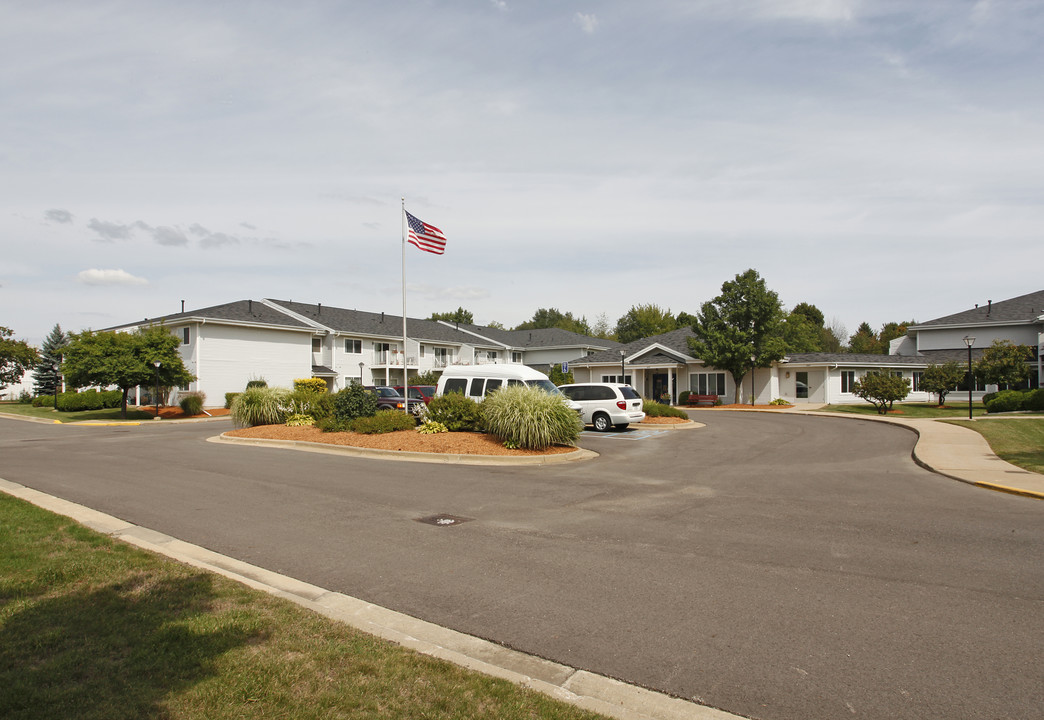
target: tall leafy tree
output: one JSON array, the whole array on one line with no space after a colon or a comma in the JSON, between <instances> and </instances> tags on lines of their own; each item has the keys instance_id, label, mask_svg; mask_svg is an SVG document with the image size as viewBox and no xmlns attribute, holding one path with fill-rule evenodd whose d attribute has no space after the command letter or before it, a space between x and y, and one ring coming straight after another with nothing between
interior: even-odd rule
<instances>
[{"instance_id":1,"label":"tall leafy tree","mask_svg":"<svg viewBox=\"0 0 1044 720\"><path fill-rule=\"evenodd\" d=\"M616 339L615 331L611 325L607 314L603 312L598 315L591 332L593 337L605 339Z\"/></svg>"},{"instance_id":2,"label":"tall leafy tree","mask_svg":"<svg viewBox=\"0 0 1044 720\"><path fill-rule=\"evenodd\" d=\"M130 389L140 385L152 385L158 379L160 386L167 387L185 385L196 378L186 370L177 349L181 341L162 326L153 326L131 333L108 331L97 332L87 331L72 335L65 352L62 367L68 382L75 387L95 386L103 387L115 386L122 390L121 415L126 418L128 393ZM156 361L160 362L159 370L153 365Z\"/></svg>"},{"instance_id":3,"label":"tall leafy tree","mask_svg":"<svg viewBox=\"0 0 1044 720\"><path fill-rule=\"evenodd\" d=\"M816 325L807 315L793 311L783 320L780 326L780 334L785 344L787 353L812 353L821 351L821 327Z\"/></svg>"},{"instance_id":4,"label":"tall leafy tree","mask_svg":"<svg viewBox=\"0 0 1044 720\"><path fill-rule=\"evenodd\" d=\"M990 347L986 348L981 359L975 366L975 374L988 384L1007 385L1017 385L1027 379L1030 374L1030 367L1029 362L1033 357L1033 350L1028 346L1016 345L1007 340L994 340Z\"/></svg>"},{"instance_id":5,"label":"tall leafy tree","mask_svg":"<svg viewBox=\"0 0 1044 720\"><path fill-rule=\"evenodd\" d=\"M816 327L823 327L825 320L824 314L813 304L803 302L798 304L791 310L791 314L800 315L804 317Z\"/></svg>"},{"instance_id":6,"label":"tall leafy tree","mask_svg":"<svg viewBox=\"0 0 1044 720\"><path fill-rule=\"evenodd\" d=\"M672 331L678 327L676 318L669 309L664 309L654 304L632 306L618 321L616 327L617 340L622 343L628 343L639 339Z\"/></svg>"},{"instance_id":7,"label":"tall leafy tree","mask_svg":"<svg viewBox=\"0 0 1044 720\"><path fill-rule=\"evenodd\" d=\"M40 358L35 367L33 375L34 379L34 393L39 396L55 394L56 387L60 387L60 367L63 352L69 341L68 336L57 323L43 342L40 352Z\"/></svg>"},{"instance_id":8,"label":"tall leafy tree","mask_svg":"<svg viewBox=\"0 0 1044 720\"><path fill-rule=\"evenodd\" d=\"M731 373L735 384L735 401L739 403L740 383L745 374L753 367L767 367L784 356L786 347L778 331L785 315L777 293L767 289L765 282L753 268L722 284L720 295L702 305L693 328L696 337L689 341L694 356L703 359L707 365Z\"/></svg>"},{"instance_id":9,"label":"tall leafy tree","mask_svg":"<svg viewBox=\"0 0 1044 720\"><path fill-rule=\"evenodd\" d=\"M9 328L0 325L0 389L6 388L8 385L17 383L22 379L23 375L37 363L39 355L36 349L23 340L13 340L14 332Z\"/></svg>"},{"instance_id":10,"label":"tall leafy tree","mask_svg":"<svg viewBox=\"0 0 1044 720\"><path fill-rule=\"evenodd\" d=\"M473 313L460 306L456 311L436 313L432 313L429 319L437 321L440 320L450 322L457 322L467 324L474 324L474 320Z\"/></svg>"},{"instance_id":11,"label":"tall leafy tree","mask_svg":"<svg viewBox=\"0 0 1044 720\"><path fill-rule=\"evenodd\" d=\"M882 347L882 353L888 353L890 342L894 339L906 336L909 326L917 324L915 320L900 322L889 322L884 324L881 330L878 334L878 340Z\"/></svg>"},{"instance_id":12,"label":"tall leafy tree","mask_svg":"<svg viewBox=\"0 0 1044 720\"><path fill-rule=\"evenodd\" d=\"M539 308L534 314L533 318L516 326L514 330L524 330L554 328L558 328L584 335L591 335L591 329L585 317L575 318L571 312L563 313L556 308Z\"/></svg>"}]
</instances>

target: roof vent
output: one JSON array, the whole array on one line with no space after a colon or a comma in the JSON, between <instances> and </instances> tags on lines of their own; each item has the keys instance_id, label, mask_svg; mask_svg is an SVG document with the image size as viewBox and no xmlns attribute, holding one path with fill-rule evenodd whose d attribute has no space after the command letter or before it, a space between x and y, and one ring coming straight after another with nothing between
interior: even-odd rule
<instances>
[{"instance_id":1,"label":"roof vent","mask_svg":"<svg viewBox=\"0 0 1044 720\"><path fill-rule=\"evenodd\" d=\"M185 300L181 300L181 312L184 313L185 311Z\"/></svg>"},{"instance_id":2,"label":"roof vent","mask_svg":"<svg viewBox=\"0 0 1044 720\"><path fill-rule=\"evenodd\" d=\"M987 318L988 316L989 318L992 307L992 300L988 300Z\"/></svg>"},{"instance_id":3,"label":"roof vent","mask_svg":"<svg viewBox=\"0 0 1044 720\"><path fill-rule=\"evenodd\" d=\"M385 315L384 311L382 311L381 316L381 323L384 323L385 319Z\"/></svg>"},{"instance_id":4,"label":"roof vent","mask_svg":"<svg viewBox=\"0 0 1044 720\"><path fill-rule=\"evenodd\" d=\"M317 314L321 314L321 303L318 303L317 306Z\"/></svg>"},{"instance_id":5,"label":"roof vent","mask_svg":"<svg viewBox=\"0 0 1044 720\"><path fill-rule=\"evenodd\" d=\"M248 299L248 313L252 314L252 300L250 299Z\"/></svg>"}]
</instances>

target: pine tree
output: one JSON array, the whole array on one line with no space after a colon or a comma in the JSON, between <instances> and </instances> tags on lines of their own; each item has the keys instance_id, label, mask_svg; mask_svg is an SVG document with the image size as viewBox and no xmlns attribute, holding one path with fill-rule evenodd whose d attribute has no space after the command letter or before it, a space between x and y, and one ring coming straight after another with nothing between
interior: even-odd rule
<instances>
[{"instance_id":1,"label":"pine tree","mask_svg":"<svg viewBox=\"0 0 1044 720\"><path fill-rule=\"evenodd\" d=\"M33 373L34 385L34 394L38 396L53 395L57 384L60 391L60 370L56 370L61 364L63 352L69 341L68 335L56 324L43 343L40 354L40 360L36 365Z\"/></svg>"}]
</instances>

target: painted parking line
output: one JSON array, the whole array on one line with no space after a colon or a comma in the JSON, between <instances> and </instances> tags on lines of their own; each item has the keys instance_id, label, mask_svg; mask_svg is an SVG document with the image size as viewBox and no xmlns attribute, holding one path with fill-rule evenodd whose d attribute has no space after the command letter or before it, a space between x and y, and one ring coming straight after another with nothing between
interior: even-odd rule
<instances>
[{"instance_id":1,"label":"painted parking line","mask_svg":"<svg viewBox=\"0 0 1044 720\"><path fill-rule=\"evenodd\" d=\"M671 431L663 430L629 430L603 433L591 430L584 430L581 435L586 439L624 440L633 441L645 440L669 433Z\"/></svg>"}]
</instances>

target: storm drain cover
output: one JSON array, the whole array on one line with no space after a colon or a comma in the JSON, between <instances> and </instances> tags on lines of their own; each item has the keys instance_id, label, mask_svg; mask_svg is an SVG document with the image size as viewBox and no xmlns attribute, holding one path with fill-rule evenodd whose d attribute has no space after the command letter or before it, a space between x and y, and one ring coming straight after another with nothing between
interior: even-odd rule
<instances>
[{"instance_id":1,"label":"storm drain cover","mask_svg":"<svg viewBox=\"0 0 1044 720\"><path fill-rule=\"evenodd\" d=\"M473 519L445 514L438 514L415 519L419 522L440 527L445 527L458 525Z\"/></svg>"}]
</instances>

